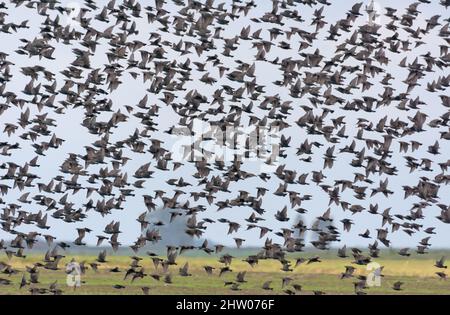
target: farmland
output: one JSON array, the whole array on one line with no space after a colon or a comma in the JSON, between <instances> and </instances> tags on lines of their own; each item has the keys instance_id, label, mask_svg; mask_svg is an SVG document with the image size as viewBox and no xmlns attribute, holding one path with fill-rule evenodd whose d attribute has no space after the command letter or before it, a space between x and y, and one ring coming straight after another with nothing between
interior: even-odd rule
<instances>
[{"instance_id":1,"label":"farmland","mask_svg":"<svg viewBox=\"0 0 450 315\"><path fill-rule=\"evenodd\" d=\"M47 288L56 281L57 287L64 294L143 294L142 287L149 287L149 294L178 294L182 295L195 294L218 294L222 295L237 294L285 294L286 289L292 289L292 284L299 284L303 288L295 294L311 294L319 290L327 294L354 294L354 283L359 275L367 276L370 272L366 266L353 264L350 258L343 259L329 254L322 254L320 263L302 264L295 268L295 258L302 257L307 258L320 253L308 253L286 257L291 261L293 271L282 271L280 262L273 260L261 260L253 267L243 260L243 253L236 252L230 267L232 271L219 276L219 269L223 266L215 255L187 256L177 257L177 265L170 266L167 272L163 273L161 266L155 267L150 257L142 255L137 269L143 268L145 276L132 281L131 276L123 279L131 261L130 256L120 255L108 255L107 262L98 264L98 270L94 271L89 264L96 261L96 256L89 254L66 254L59 264L59 270L50 270L40 267L38 283L29 283L23 287L18 288L24 274L29 278L26 268L32 267L35 262L42 261L42 255L32 254L24 258L12 257L9 261L6 256L0 256L0 261L11 266L15 273L1 273L0 278L10 280L10 284L0 284L0 294L30 294L30 288ZM448 253L436 251L424 256L402 257L393 253L384 253L380 259L372 260L383 267L381 286L374 286L363 290L368 294L450 294L450 281L440 279L435 273L444 270L434 267L435 260ZM73 259L77 262L84 262L88 269L81 276L81 286L75 289L67 286L66 281L65 265ZM239 271L246 271L245 282L241 283L237 291L232 290L224 283L234 281ZM357 269L353 277L341 279L340 275L349 264ZM184 277L179 275L179 270L185 263L189 262L189 276ZM394 291L391 286L399 280L404 283L401 291ZM271 290L262 290L262 283L272 279ZM163 281L164 274L172 274L172 283L168 284ZM213 274L209 276L204 269L205 265L214 267ZM283 289L281 284L284 277L293 279ZM155 280L151 275L161 275L161 280ZM119 272L110 272L116 266Z\"/></svg>"}]
</instances>

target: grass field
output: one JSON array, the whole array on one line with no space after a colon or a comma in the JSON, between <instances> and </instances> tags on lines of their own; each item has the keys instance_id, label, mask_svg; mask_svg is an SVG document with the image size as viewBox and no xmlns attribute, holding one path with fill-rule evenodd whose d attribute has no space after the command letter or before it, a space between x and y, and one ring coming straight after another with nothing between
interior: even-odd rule
<instances>
[{"instance_id":1,"label":"grass field","mask_svg":"<svg viewBox=\"0 0 450 315\"><path fill-rule=\"evenodd\" d=\"M143 294L142 287L150 287L150 294L198 294L202 295L209 294L227 295L234 294L286 294L282 291L288 288L292 289L292 284L301 284L302 290L296 294L312 294L314 290L319 290L329 294L354 294L353 282L357 281L355 277L341 280L340 275L345 269L345 265L351 265L357 268L355 275L366 275L370 272L363 266L352 264L350 258L342 259L327 255L322 255L322 262L308 265L302 264L290 272L280 271L281 265L278 261L268 260L260 260L257 266L253 268L239 257L234 258L231 267L232 271L219 277L218 268L224 266L217 261L217 257L198 256L190 257L181 256L177 260L178 265L170 267L169 272L173 277L173 283L169 284L153 279L149 274L162 274L161 266L156 271L150 258L142 256L140 263L145 269L146 276L142 279L136 279L133 283L130 278L124 280L125 273L131 260L129 256L108 256L108 262L101 264L97 273L90 268L81 276L82 286L74 290L66 285L65 264L73 258L77 261L95 262L96 256L89 255L67 255L60 263L60 270L47 270L40 267L38 284L29 284L19 290L19 285L24 273L29 277L25 271L27 266L32 266L34 262L40 261L43 257L33 254L23 258L14 257L9 261L6 256L0 256L0 261L10 265L19 272L11 275L5 274L0 274L0 278L11 280L10 285L0 284L0 294L30 294L30 287L43 288L48 288L52 282L57 281L58 287L65 294ZM374 261L384 267L383 276L380 287L372 287L364 291L368 294L450 294L450 280L442 280L434 273L441 270L433 266L436 259L441 257L442 253L437 252L425 256L403 257L392 254L386 254ZM224 286L224 281L234 281L238 271L248 271L245 278L247 282L240 285L240 291L232 291L229 286ZM187 260L189 264L189 271L193 276L183 277L178 274L178 270ZM268 280L272 280L273 291L266 291L261 289L262 284ZM404 282L403 291L394 291L391 286L397 281ZM283 289L281 287L282 278L286 276L292 278L291 284ZM212 275L207 275L203 268L204 265L209 265L217 268ZM121 273L113 273L108 270L114 267L119 267ZM126 286L122 289L112 288L117 284ZM302 257L309 257L312 255L302 255Z\"/></svg>"}]
</instances>

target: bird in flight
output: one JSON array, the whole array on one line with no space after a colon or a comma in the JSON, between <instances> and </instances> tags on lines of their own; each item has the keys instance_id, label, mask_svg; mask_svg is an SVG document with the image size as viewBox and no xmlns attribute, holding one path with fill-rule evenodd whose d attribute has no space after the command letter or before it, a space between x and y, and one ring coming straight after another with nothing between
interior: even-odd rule
<instances>
[{"instance_id":1,"label":"bird in flight","mask_svg":"<svg viewBox=\"0 0 450 315\"><path fill-rule=\"evenodd\" d=\"M322 263L326 255L290 258L310 247L319 252L330 252L347 263L340 276L343 287L353 277L355 294L365 294L370 289L356 271L395 246L400 259L427 253L450 223L450 206L447 196L450 130L449 19L431 12L446 12L450 4L448 0L404 2L378 10L373 2L332 3L325 0L208 1L110 0L100 3L84 1L76 12L57 1L10 0L0 5L0 79L0 250L9 258L24 259L29 251L43 243L46 254L31 267L17 272L8 262L0 262L0 271L5 274L23 273L18 282L0 277L0 284L29 290L30 294L65 293L56 281L47 288L40 280L40 270L62 270L61 261L68 251L80 250L92 244L97 250L94 259L82 263L82 271L121 273L123 282L114 284L113 289L127 291L131 282L138 282L143 294L153 294L152 281L162 281L167 287L196 277L187 252L196 251L216 258L216 264L202 266L207 276L237 292L253 286L269 292L279 290L288 294L304 293L307 286L297 283L297 271ZM264 259L278 262L283 281L253 277ZM110 266L111 255L126 247L134 254L127 269ZM435 262L437 280L446 278L445 256ZM241 259L229 253L254 244L254 252ZM409 290L400 279L391 285L394 291ZM140 257L152 260L151 274ZM190 242L174 240L175 230ZM368 247L346 245L348 238ZM152 252L159 242L167 251ZM409 240L408 248L398 241L405 237ZM327 293L318 289L308 292L319 295ZM239 260L249 263L241 271Z\"/></svg>"}]
</instances>

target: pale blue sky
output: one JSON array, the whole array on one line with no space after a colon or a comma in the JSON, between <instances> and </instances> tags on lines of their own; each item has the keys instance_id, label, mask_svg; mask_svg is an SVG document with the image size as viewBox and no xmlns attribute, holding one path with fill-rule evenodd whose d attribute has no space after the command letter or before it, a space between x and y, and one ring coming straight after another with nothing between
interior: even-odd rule
<instances>
[{"instance_id":1,"label":"pale blue sky","mask_svg":"<svg viewBox=\"0 0 450 315\"><path fill-rule=\"evenodd\" d=\"M128 197L124 211L116 211L105 217L91 210L85 222L66 224L49 217L48 224L52 226L50 233L57 236L59 240L75 240L77 227L89 227L95 231L84 239L91 244L95 243L96 237L111 220L120 220L122 233L119 239L125 245L134 241L139 233L139 223L134 219L145 210L141 194L153 194L156 189L168 190L167 196L173 196L172 187L164 183L167 179L182 176L185 180L194 184L196 179L191 178L192 168L187 164L175 172L156 172L153 179L147 181L144 189L137 191L135 197ZM442 155L434 156L425 151L439 136L439 131L428 128L426 132L403 138L402 141L416 140L424 143L420 150L408 154L417 158L427 158L432 159L434 172L417 171L410 174L398 149L398 143L392 144L393 156L390 162L398 168L398 176L389 176L389 188L396 193L388 199L380 194L373 198L361 201L354 199L351 189L341 193L342 199L368 208L370 203L378 203L381 210L392 206L391 214L407 214L413 203L421 201L416 196L404 200L402 185L416 185L420 176L435 177L440 171L437 164L448 160L450 147L445 139L440 141ZM83 46L51 42L56 48L53 61L18 55L14 51L21 43L20 38L33 39L43 18L30 9L18 7L5 19L18 23L27 18L31 28L12 35L0 34L3 46L0 50L9 54L8 60L12 61L11 72L15 75L6 88L27 99L20 92L29 79L20 73L20 67L39 64L56 74L60 89L64 78L59 72L66 68L74 59L71 49ZM294 109L287 121L292 125L282 133L293 138L288 158L279 162L299 174L322 169L324 151L332 144L328 144L315 151L312 164L300 163L295 153L298 146L305 140L306 133L294 123L304 113L299 105L310 105L306 99L291 99L287 89L277 87L273 81L283 79L277 65L257 61L256 66L256 79L258 83L266 86L267 95L279 94L282 100L293 100ZM58 175L59 167L69 152L85 154L84 147L97 139L82 127L83 112L81 108L69 108L64 116L49 112L49 117L57 119L59 125L51 130L67 141L56 151L50 149L45 157L39 156L40 168L31 170L42 178L33 183L48 183L52 177ZM150 104L158 103L161 107L158 122L159 131L152 137L165 141L167 150L174 139L163 133L178 120L171 109L158 100L162 94L156 96L146 92L150 82L143 84L140 77L135 82L125 70L120 87L108 96L114 103L113 109L126 112L124 105L136 105L147 93ZM396 66L406 56L409 63L429 51L434 56L439 56L439 46L446 42L437 36L440 25L433 30L423 38L424 44L412 52L396 54L386 51L391 62L387 69L394 78L392 87L399 92L406 92L406 85L402 81L407 77L407 70ZM342 18L356 1L331 1L333 5L325 8L323 14L328 24L321 31L313 46L304 51L311 53L317 48L327 59L335 55L335 46L351 36L353 32L345 33L335 42L325 41L329 25ZM332 206L333 217L337 220L350 217L355 223L350 233L342 233L340 245L356 246L367 245L367 241L357 236L367 228L376 236L376 228L381 225L381 217L362 212L353 216L339 207ZM354 126L357 118L363 117L376 123L385 116L407 120L407 116L413 116L415 111L399 111L394 107L397 103L378 109L376 113L348 112L337 109L333 115L326 118L328 124L331 117L346 116L346 132L350 137L341 141L334 152L352 142L351 136L356 134ZM419 109L434 119L446 112L437 94L425 91L426 83L449 73L434 67L435 72L426 74L411 94L413 100L417 95L427 104ZM310 211L304 216L308 225L328 208L328 196L312 183L308 186L289 185L288 189L298 191L301 195L308 194L313 195L313 199L301 205ZM247 239L246 245L263 245L264 239L258 239L259 230L245 231L244 227L237 233L226 236L227 225L217 223L210 226L206 232L207 238L228 245L234 245L233 236ZM436 234L431 241L434 247L449 247L450 228L435 218L441 212L437 206L431 206L425 210L426 219L419 222L425 226L436 226ZM293 221L280 223L272 216L288 204L288 199L267 193L263 200L263 206L267 211L262 225L269 226L276 232L281 227L292 227ZM328 179L324 183L331 185L338 179L353 180L355 169L349 166L353 154L339 155L332 170L323 170ZM24 131L19 128L15 135L8 138L2 133L0 141L21 142L21 150L12 151L12 157L0 156L0 164L11 160L21 165L35 156L29 142L25 142L17 137ZM249 19L271 9L271 1L258 1L258 8L251 10L248 16L235 20L225 27L224 37L229 38L239 33L242 27L248 25ZM245 224L243 220L251 214L251 208L241 207L216 212L217 206L212 206L198 216L215 219L223 217ZM315 27L310 25L313 9L299 5L299 14L307 21L300 24L288 20L284 26L258 24L252 23L251 31L276 27L286 30L293 26L310 31ZM425 19L440 13L442 24L444 18L448 18L448 11L434 0L432 4L419 4L420 13L413 27L426 27ZM226 66L235 68L237 59L252 64L257 50L251 50L251 41L240 41L238 50L234 51L234 58L221 58ZM264 185L257 177L243 182L230 184L231 194L216 193L217 200L231 199L237 196L238 190L244 189L256 196L256 187ZM201 93L208 96L222 84L238 87L235 83L222 78L212 87L197 81L204 73L193 72L193 81L186 83L187 90L196 89ZM130 115L128 121L115 130L109 141L123 140L133 133L136 128L143 130L138 119ZM389 236L394 247L415 247L418 241L427 235L421 232L411 237L401 231ZM265 59L300 58L297 52L299 36L292 37L290 43L293 48L289 51L273 46ZM127 150L125 155L132 158L125 167L131 182L135 169L146 162L153 162L149 154L137 154ZM136 20L140 34L132 38L146 42L151 32L158 32L158 22L148 26L145 19ZM167 58L183 61L188 57L193 61L200 61L206 56L221 52L223 43L215 39L218 50L204 53L200 58L196 55L181 56L178 52L168 51ZM93 69L108 63L105 53L108 47L103 39L91 61ZM398 14L402 15L411 1L377 1L380 7L390 6L398 9ZM16 122L22 109L10 108L0 118L0 126L7 122ZM375 85L363 94L376 97L384 89L378 85L381 75L368 80ZM79 207L85 202L85 190L68 198ZM450 202L448 187L442 185L439 194L442 203L446 204ZM262 166L258 161L244 164L243 169L255 172ZM278 187L279 180L275 176L263 186L273 191ZM15 191L2 198L6 202L13 202L21 194ZM112 25L93 20L92 26L101 31ZM180 39L168 33L161 33L164 39L177 43ZM218 71L209 64L205 69L218 79ZM29 211L35 212L40 209L35 204L23 206ZM26 233L35 227L22 225L17 229ZM112 113L102 113L97 119L107 121ZM382 134L364 133L374 139L382 140ZM169 2L164 8L173 14L175 7ZM356 24L361 25L366 21L366 16L357 18ZM392 35L392 31L382 30L382 38ZM384 176L379 177L372 175L371 179L377 184ZM361 98L362 94L356 90L352 98ZM10 238L5 232L0 231L0 238ZM407 34L399 28L401 38L406 39ZM268 31L262 31L261 36L268 40ZM354 59L348 59L345 64L354 66ZM37 113L36 108L29 106L32 116ZM388 22L387 17L381 16L380 24ZM268 114L255 108L255 114L260 115ZM93 172L99 166L89 166L88 171ZM308 139L322 141L319 137L308 136ZM200 191L201 187L194 186L190 191ZM277 40L288 41L283 34ZM290 217L295 219L295 212L291 210ZM271 235L278 242L282 242L281 238ZM355 76L347 75L347 83ZM357 150L362 149L362 143L358 142ZM193 37L182 40L197 41ZM57 200L62 196L52 195ZM341 229L341 223L335 223Z\"/></svg>"}]
</instances>

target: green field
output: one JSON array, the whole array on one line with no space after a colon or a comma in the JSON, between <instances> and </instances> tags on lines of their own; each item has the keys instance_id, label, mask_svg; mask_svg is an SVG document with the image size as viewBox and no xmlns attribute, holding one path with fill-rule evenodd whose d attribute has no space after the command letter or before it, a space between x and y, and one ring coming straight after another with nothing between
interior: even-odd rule
<instances>
[{"instance_id":1,"label":"green field","mask_svg":"<svg viewBox=\"0 0 450 315\"><path fill-rule=\"evenodd\" d=\"M108 256L106 263L99 264L98 273L90 268L81 276L82 286L74 290L66 285L65 263L74 258L78 261L95 262L96 256L89 255L66 255L59 265L60 270L47 270L39 267L39 283L27 285L19 290L19 285L24 273L29 280L29 275L25 270L36 262L42 260L42 256L33 254L23 258L14 257L10 260L5 256L0 256L0 262L9 264L18 272L14 274L0 273L0 278L10 280L11 284L0 284L0 294L30 294L30 288L48 288L51 283L57 280L57 287L65 294L143 294L142 287L150 288L149 294L216 294L220 295L241 294L285 294L284 289L292 289L292 284L299 284L303 288L295 294L312 294L316 289L329 294L354 294L353 283L357 281L356 277L341 280L340 275L345 269L346 264L357 268L355 276L368 274L366 267L352 264L350 258L342 259L326 254L321 256L322 262L308 265L303 264L289 272L282 271L280 262L272 260L262 260L253 268L240 257L234 258L230 267L233 271L219 277L218 270L222 265L215 256L182 256L177 259L177 265L171 266L168 272L173 276L173 283L169 284L153 279L150 274L164 275L160 266L156 270L149 256L142 256L140 263L147 275L132 282L131 277L124 280L125 273L131 260L130 256ZM433 267L435 261L444 253L436 252L423 256L404 257L388 253L373 261L384 267L381 287L372 287L363 291L369 294L450 294L450 280L442 280L434 273L446 270ZM234 291L224 285L225 281L234 281L238 271L247 271L245 282L240 285L240 291ZM183 277L177 272L188 260L191 276ZM403 290L394 292L392 285L397 281L404 281ZM262 290L262 284L271 279L273 291ZM203 268L204 264L215 267L213 275L207 275ZM311 257L312 253L290 256L293 267L297 257ZM289 285L281 289L282 277L293 278ZM113 273L108 270L119 266L120 273ZM123 289L112 288L115 285L123 285Z\"/></svg>"}]
</instances>

